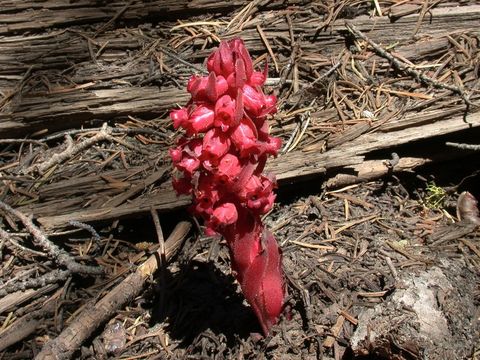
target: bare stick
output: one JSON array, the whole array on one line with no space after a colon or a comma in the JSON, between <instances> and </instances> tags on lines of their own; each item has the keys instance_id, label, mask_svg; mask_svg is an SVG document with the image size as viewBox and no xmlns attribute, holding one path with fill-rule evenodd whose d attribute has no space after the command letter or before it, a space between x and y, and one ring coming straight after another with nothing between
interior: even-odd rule
<instances>
[{"instance_id":1,"label":"bare stick","mask_svg":"<svg viewBox=\"0 0 480 360\"><path fill-rule=\"evenodd\" d=\"M164 237L159 218L156 210L152 207L151 207L150 211L152 216L157 234L158 241L160 246L158 251L161 257L161 266L165 266L166 262L165 253L165 244Z\"/></svg>"},{"instance_id":2,"label":"bare stick","mask_svg":"<svg viewBox=\"0 0 480 360\"><path fill-rule=\"evenodd\" d=\"M68 270L61 270L57 269L45 274L35 278L22 280L7 284L0 288L0 297L6 296L7 294L19 291L23 291L27 289L40 288L50 284L61 282L66 280L72 273Z\"/></svg>"},{"instance_id":3,"label":"bare stick","mask_svg":"<svg viewBox=\"0 0 480 360\"><path fill-rule=\"evenodd\" d=\"M82 229L89 232L92 236L93 240L98 242L99 241L101 240L101 237L91 225L74 220L70 220L69 223L71 225L77 228Z\"/></svg>"},{"instance_id":4,"label":"bare stick","mask_svg":"<svg viewBox=\"0 0 480 360\"><path fill-rule=\"evenodd\" d=\"M9 243L15 247L27 253L30 253L37 256L42 256L46 257L48 255L46 254L26 247L18 243L11 234L1 228L0 229L0 239L2 240L2 244L6 242Z\"/></svg>"},{"instance_id":5,"label":"bare stick","mask_svg":"<svg viewBox=\"0 0 480 360\"><path fill-rule=\"evenodd\" d=\"M372 40L359 30L357 29L355 25L349 22L346 22L347 29L355 36L367 42L374 50L378 55L390 61L393 67L398 70L411 76L422 83L438 88L449 90L461 96L467 106L476 106L468 98L464 90L454 85L449 84L437 81L417 71L405 64L403 64L396 58Z\"/></svg>"},{"instance_id":6,"label":"bare stick","mask_svg":"<svg viewBox=\"0 0 480 360\"><path fill-rule=\"evenodd\" d=\"M106 122L101 129L97 134L90 138L86 139L79 143L74 145L72 142L67 141L67 148L63 151L52 156L46 161L42 163L37 165L33 165L26 170L27 174L37 170L41 175L46 171L52 167L72 158L86 149L101 141L108 140L112 139L111 133L111 129L107 127Z\"/></svg>"},{"instance_id":7,"label":"bare stick","mask_svg":"<svg viewBox=\"0 0 480 360\"><path fill-rule=\"evenodd\" d=\"M111 318L115 313L139 294L143 288L146 281L158 268L157 253L148 258L147 260L104 297L94 305L86 307L57 338L47 343L36 357L35 360L52 360L69 359L72 355L91 334L100 326ZM191 228L191 224L187 222L180 222L173 231L165 243L167 261L171 258L181 245Z\"/></svg>"},{"instance_id":8,"label":"bare stick","mask_svg":"<svg viewBox=\"0 0 480 360\"><path fill-rule=\"evenodd\" d=\"M95 275L102 274L103 270L99 267L89 266L77 263L73 257L64 250L60 248L49 240L47 236L33 223L31 219L21 212L13 208L0 200L0 209L1 209L19 219L33 236L36 243L52 258L59 264L66 267L69 270L74 273L78 273Z\"/></svg>"},{"instance_id":9,"label":"bare stick","mask_svg":"<svg viewBox=\"0 0 480 360\"><path fill-rule=\"evenodd\" d=\"M449 146L464 150L467 150L480 151L480 145L472 144L458 143L450 142L446 142L446 145Z\"/></svg>"},{"instance_id":10,"label":"bare stick","mask_svg":"<svg viewBox=\"0 0 480 360\"><path fill-rule=\"evenodd\" d=\"M142 134L154 135L159 137L166 138L165 134L155 130L147 128L111 128L112 134L125 134L129 135ZM65 137L65 136L70 135L70 136L89 132L100 131L103 129L98 127L97 128L93 128L73 129L64 131L57 133L52 134L38 140L42 143L53 140Z\"/></svg>"}]
</instances>

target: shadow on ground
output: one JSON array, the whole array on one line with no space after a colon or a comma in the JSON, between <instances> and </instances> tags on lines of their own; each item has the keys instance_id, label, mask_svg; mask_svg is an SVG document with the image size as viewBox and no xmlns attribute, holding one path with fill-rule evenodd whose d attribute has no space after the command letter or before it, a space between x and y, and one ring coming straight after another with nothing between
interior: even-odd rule
<instances>
[{"instance_id":1,"label":"shadow on ground","mask_svg":"<svg viewBox=\"0 0 480 360\"><path fill-rule=\"evenodd\" d=\"M188 264L181 265L180 270L174 274L168 271L164 275L165 291L159 290L153 306L152 319L152 325L164 322L168 324L167 329L171 338L181 341L182 346L188 347L193 343L197 343L197 337L206 333L210 333L228 346L234 344L237 338L247 339L251 332L260 332L261 330L251 310L244 302L244 298L237 288L233 276L226 276L212 262L208 263L193 261ZM162 284L161 273L159 283Z\"/></svg>"}]
</instances>

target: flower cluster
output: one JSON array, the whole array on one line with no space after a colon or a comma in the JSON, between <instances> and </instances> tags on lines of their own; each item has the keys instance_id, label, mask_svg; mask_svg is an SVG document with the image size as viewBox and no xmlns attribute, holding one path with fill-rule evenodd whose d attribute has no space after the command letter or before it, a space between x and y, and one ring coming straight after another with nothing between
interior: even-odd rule
<instances>
[{"instance_id":1,"label":"flower cluster","mask_svg":"<svg viewBox=\"0 0 480 360\"><path fill-rule=\"evenodd\" d=\"M211 54L207 61L208 77L192 76L186 87L192 98L185 108L174 110L170 114L174 127L184 129L186 135L179 139L176 147L169 151L174 165L181 175L173 179L173 186L178 194L193 194L193 203L190 210L205 220L206 234L218 233L224 236L229 247L235 273L244 294L254 310L266 335L282 311L285 294L280 251L274 238L262 224L261 217L272 208L275 197L273 190L276 185L275 177L262 173L268 156L276 155L281 145L280 139L270 136L267 116L276 112L276 98L272 95L265 95L261 88L266 81L267 65L262 73L254 70L252 60L241 38L220 43L219 49Z\"/></svg>"}]
</instances>

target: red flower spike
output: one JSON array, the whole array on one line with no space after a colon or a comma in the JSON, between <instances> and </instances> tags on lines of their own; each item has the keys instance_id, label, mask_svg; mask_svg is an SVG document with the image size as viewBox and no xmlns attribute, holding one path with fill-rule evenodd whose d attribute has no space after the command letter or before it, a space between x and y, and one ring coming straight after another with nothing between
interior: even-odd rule
<instances>
[{"instance_id":1,"label":"red flower spike","mask_svg":"<svg viewBox=\"0 0 480 360\"><path fill-rule=\"evenodd\" d=\"M239 89L243 87L247 80L247 78L244 61L241 59L237 59L235 65L235 87Z\"/></svg>"},{"instance_id":2,"label":"red flower spike","mask_svg":"<svg viewBox=\"0 0 480 360\"><path fill-rule=\"evenodd\" d=\"M263 86L266 80L266 78L262 72L260 72L255 71L252 75L249 82L249 85L253 87L259 86Z\"/></svg>"},{"instance_id":3,"label":"red flower spike","mask_svg":"<svg viewBox=\"0 0 480 360\"><path fill-rule=\"evenodd\" d=\"M205 91L208 99L212 102L214 102L222 95L228 90L228 86L227 82L224 77L220 75L217 77L214 72L211 72L208 77L208 79Z\"/></svg>"},{"instance_id":4,"label":"red flower spike","mask_svg":"<svg viewBox=\"0 0 480 360\"><path fill-rule=\"evenodd\" d=\"M215 102L218 98L219 97L216 85L217 81L216 76L214 72L211 72L208 77L207 85L206 88L206 92L207 96L210 101Z\"/></svg>"},{"instance_id":5,"label":"red flower spike","mask_svg":"<svg viewBox=\"0 0 480 360\"><path fill-rule=\"evenodd\" d=\"M235 120L235 123L238 124L243 117L244 113L243 96L242 92L241 91L237 91L237 96L235 104L236 105L235 110L234 116Z\"/></svg>"},{"instance_id":6,"label":"red flower spike","mask_svg":"<svg viewBox=\"0 0 480 360\"><path fill-rule=\"evenodd\" d=\"M269 101L267 98L262 92L257 90L249 85L245 85L242 90L245 109L249 112L254 116L261 116L265 111L266 109L268 112L271 107L271 98Z\"/></svg>"},{"instance_id":7,"label":"red flower spike","mask_svg":"<svg viewBox=\"0 0 480 360\"><path fill-rule=\"evenodd\" d=\"M261 239L262 225L260 219L256 216L253 215L243 208L238 208L238 220L234 226L235 227L228 229L235 231L232 233L226 233L224 234L229 244L232 255L232 259L237 275L238 280L241 282L246 271L261 251Z\"/></svg>"},{"instance_id":8,"label":"red flower spike","mask_svg":"<svg viewBox=\"0 0 480 360\"><path fill-rule=\"evenodd\" d=\"M192 97L187 107L172 111L170 115L175 129L182 128L186 131L186 137L180 139L170 153L173 164L184 176L173 178L173 187L178 194L192 194L193 202L190 211L204 220L206 235L222 234L227 242L235 275L247 300L257 316L265 336L277 321L283 308L285 293L280 251L275 240L262 224L261 216L272 209L275 197L273 190L276 186L275 177L262 174L268 156L277 154L281 144L281 140L270 136L267 115L276 113L276 98L272 95L265 95L261 88L267 77L267 64L262 72L254 71L252 60L241 38L222 42L218 49L208 57L207 64L209 75L204 77L192 76L186 88Z\"/></svg>"},{"instance_id":9,"label":"red flower spike","mask_svg":"<svg viewBox=\"0 0 480 360\"><path fill-rule=\"evenodd\" d=\"M169 149L169 153L173 163L175 165L181 161L182 157L182 152L183 152L182 148L179 147L175 148Z\"/></svg>"},{"instance_id":10,"label":"red flower spike","mask_svg":"<svg viewBox=\"0 0 480 360\"><path fill-rule=\"evenodd\" d=\"M237 53L242 59L244 63L245 68L245 72L248 79L252 76L253 70L253 63L249 53L245 46L243 41L240 39L235 39L233 40L234 48Z\"/></svg>"},{"instance_id":11,"label":"red flower spike","mask_svg":"<svg viewBox=\"0 0 480 360\"><path fill-rule=\"evenodd\" d=\"M282 142L280 138L272 137L269 136L267 140L263 145L262 153L263 152L269 155L275 156L279 153L278 152L281 147Z\"/></svg>"},{"instance_id":12,"label":"red flower spike","mask_svg":"<svg viewBox=\"0 0 480 360\"><path fill-rule=\"evenodd\" d=\"M177 194L181 194L188 195L192 192L191 179L187 177L177 178L173 177L172 180L172 185Z\"/></svg>"},{"instance_id":13,"label":"red flower spike","mask_svg":"<svg viewBox=\"0 0 480 360\"><path fill-rule=\"evenodd\" d=\"M263 72L259 72L255 71L253 72L251 77L250 78L249 84L253 87L259 86L263 86L265 84L268 74L268 61L266 61L265 64Z\"/></svg>"},{"instance_id":14,"label":"red flower spike","mask_svg":"<svg viewBox=\"0 0 480 360\"><path fill-rule=\"evenodd\" d=\"M238 126L232 131L231 136L232 141L240 152L240 157L247 157L251 154L259 153L260 149L257 140L257 134L255 126L252 121L247 118L243 118L240 122Z\"/></svg>"},{"instance_id":15,"label":"red flower spike","mask_svg":"<svg viewBox=\"0 0 480 360\"><path fill-rule=\"evenodd\" d=\"M207 61L207 68L209 72L213 71L218 75L222 75L227 78L234 70L234 66L233 53L230 47L229 42L222 42L219 47L218 51L212 53L209 57Z\"/></svg>"},{"instance_id":16,"label":"red flower spike","mask_svg":"<svg viewBox=\"0 0 480 360\"><path fill-rule=\"evenodd\" d=\"M231 154L226 154L220 161L218 165L218 170L216 174L215 174L219 180L221 184L226 183L233 183L238 177L242 170L242 165L239 160L235 155Z\"/></svg>"},{"instance_id":17,"label":"red flower spike","mask_svg":"<svg viewBox=\"0 0 480 360\"><path fill-rule=\"evenodd\" d=\"M196 101L200 101L205 100L206 96L205 91L207 84L208 79L206 77L202 77L194 75L195 76L192 76L188 82L187 87L187 91L192 95L192 99Z\"/></svg>"}]
</instances>

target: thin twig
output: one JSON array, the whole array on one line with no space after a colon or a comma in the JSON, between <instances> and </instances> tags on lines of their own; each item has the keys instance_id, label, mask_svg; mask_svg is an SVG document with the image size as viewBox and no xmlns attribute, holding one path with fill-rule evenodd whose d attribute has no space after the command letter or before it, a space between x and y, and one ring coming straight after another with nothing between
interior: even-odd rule
<instances>
[{"instance_id":1,"label":"thin twig","mask_svg":"<svg viewBox=\"0 0 480 360\"><path fill-rule=\"evenodd\" d=\"M19 291L24 291L27 289L40 288L45 286L49 284L52 284L64 281L71 275L71 271L57 269L50 272L35 278L22 280L7 284L0 288L0 297L6 296L7 294L12 293Z\"/></svg>"},{"instance_id":2,"label":"thin twig","mask_svg":"<svg viewBox=\"0 0 480 360\"><path fill-rule=\"evenodd\" d=\"M333 65L330 69L310 83L291 95L292 98L298 98L297 102L291 108L295 108L298 104L302 98L301 94L302 95L307 91L312 88L319 82L324 79L328 77L332 74L342 65L342 61L339 61Z\"/></svg>"},{"instance_id":3,"label":"thin twig","mask_svg":"<svg viewBox=\"0 0 480 360\"><path fill-rule=\"evenodd\" d=\"M97 143L103 141L115 142L145 155L149 155L150 153L127 142L112 136L112 128L108 127L106 123L105 123L97 134L90 138L84 140L77 144L74 144L70 136L66 134L66 149L59 153L53 155L47 160L40 164L35 164L26 169L26 174L36 171L41 174L42 174L54 166L62 163L74 157L78 154Z\"/></svg>"},{"instance_id":4,"label":"thin twig","mask_svg":"<svg viewBox=\"0 0 480 360\"><path fill-rule=\"evenodd\" d=\"M37 256L47 256L45 253L34 250L26 247L20 244L13 238L12 234L11 234L4 230L0 228L0 238L3 244L6 241L15 247L27 253L30 253Z\"/></svg>"},{"instance_id":5,"label":"thin twig","mask_svg":"<svg viewBox=\"0 0 480 360\"><path fill-rule=\"evenodd\" d=\"M87 224L74 220L70 220L69 223L71 225L74 227L88 231L91 234L94 241L100 241L101 239L100 235L96 232L96 231L91 225Z\"/></svg>"},{"instance_id":6,"label":"thin twig","mask_svg":"<svg viewBox=\"0 0 480 360\"><path fill-rule=\"evenodd\" d=\"M92 146L98 142L106 140L111 140L111 129L105 123L97 134L90 138L86 139L79 143L74 145L69 136L66 137L67 146L65 150L59 153L53 155L47 160L40 164L33 165L26 170L27 173L30 173L34 171L38 171L41 174L45 173L46 171L54 166L64 162L65 161L72 158L83 151Z\"/></svg>"},{"instance_id":7,"label":"thin twig","mask_svg":"<svg viewBox=\"0 0 480 360\"><path fill-rule=\"evenodd\" d=\"M0 209L1 209L19 219L34 238L35 242L52 258L60 265L64 266L72 272L77 273L95 275L102 274L103 270L99 267L89 266L77 263L73 257L64 250L60 248L49 240L47 236L33 223L31 219L21 212L13 208L0 200Z\"/></svg>"},{"instance_id":8,"label":"thin twig","mask_svg":"<svg viewBox=\"0 0 480 360\"><path fill-rule=\"evenodd\" d=\"M160 255L161 261L160 267L161 265L162 267L166 264L165 251L165 244L163 232L157 212L152 206L150 210L150 211L152 218L153 219L159 243L160 246L158 251Z\"/></svg>"},{"instance_id":9,"label":"thin twig","mask_svg":"<svg viewBox=\"0 0 480 360\"><path fill-rule=\"evenodd\" d=\"M159 136L165 138L167 137L167 135L152 129L144 128L110 128L112 134L125 134L130 135L141 134L145 134ZM47 136L38 140L42 143L61 138L63 138L68 135L69 136L86 133L99 131L103 130L100 127L98 128L74 129L65 131Z\"/></svg>"},{"instance_id":10,"label":"thin twig","mask_svg":"<svg viewBox=\"0 0 480 360\"><path fill-rule=\"evenodd\" d=\"M208 74L208 71L193 64L183 59L177 55L163 47L159 45L155 47L158 48L161 52L179 62L203 74Z\"/></svg>"},{"instance_id":11,"label":"thin twig","mask_svg":"<svg viewBox=\"0 0 480 360\"><path fill-rule=\"evenodd\" d=\"M476 144L455 143L453 142L446 142L446 145L449 146L464 150L467 150L480 151L480 145Z\"/></svg>"}]
</instances>

